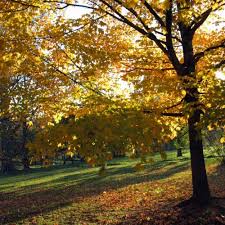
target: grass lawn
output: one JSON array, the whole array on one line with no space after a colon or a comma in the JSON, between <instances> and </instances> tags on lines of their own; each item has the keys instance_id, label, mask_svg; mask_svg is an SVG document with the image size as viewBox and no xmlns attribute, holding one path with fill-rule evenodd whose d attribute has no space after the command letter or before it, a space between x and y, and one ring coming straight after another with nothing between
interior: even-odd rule
<instances>
[{"instance_id":1,"label":"grass lawn","mask_svg":"<svg viewBox=\"0 0 225 225\"><path fill-rule=\"evenodd\" d=\"M158 154L154 156L154 163L146 164L144 170L138 171L134 168L139 159L122 158L113 160L109 163L106 174L100 176L98 173L99 168L92 168L80 163L76 165L58 166L47 168L34 168L29 172L25 173L21 172L8 176L0 176L0 224L46 225L75 224L166 224L225 224L225 214L222 207L215 210L205 209L197 210L189 209L187 214L182 208L176 207L177 203L191 196L191 179L189 153L185 152L184 156L177 160L175 152L169 152L166 160L162 160ZM225 197L225 171L224 167L218 167L215 159L207 159L207 168L209 176L210 187L214 196Z\"/></svg>"}]
</instances>

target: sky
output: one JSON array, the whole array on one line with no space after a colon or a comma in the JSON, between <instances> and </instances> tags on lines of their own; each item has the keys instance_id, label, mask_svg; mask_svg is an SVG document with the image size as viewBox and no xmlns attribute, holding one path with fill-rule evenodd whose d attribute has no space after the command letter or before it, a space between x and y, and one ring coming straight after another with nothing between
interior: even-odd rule
<instances>
[{"instance_id":1,"label":"sky","mask_svg":"<svg viewBox=\"0 0 225 225\"><path fill-rule=\"evenodd\" d=\"M218 71L214 74L216 74L216 78L221 80L225 80L225 73L221 71Z\"/></svg>"},{"instance_id":2,"label":"sky","mask_svg":"<svg viewBox=\"0 0 225 225\"><path fill-rule=\"evenodd\" d=\"M83 15L92 11L89 9L84 8L80 7L78 7L68 6L65 10L65 14L64 14L67 19L77 19L81 17Z\"/></svg>"},{"instance_id":3,"label":"sky","mask_svg":"<svg viewBox=\"0 0 225 225\"><path fill-rule=\"evenodd\" d=\"M71 6L69 6L65 11L65 17L68 19L76 19L80 18L83 14L90 12L90 10L79 8L75 8Z\"/></svg>"}]
</instances>

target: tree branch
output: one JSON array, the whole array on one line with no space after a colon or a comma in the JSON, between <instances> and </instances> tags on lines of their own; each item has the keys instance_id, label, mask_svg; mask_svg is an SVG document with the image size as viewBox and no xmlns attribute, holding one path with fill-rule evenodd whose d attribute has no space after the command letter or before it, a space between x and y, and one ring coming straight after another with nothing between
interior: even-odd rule
<instances>
[{"instance_id":1,"label":"tree branch","mask_svg":"<svg viewBox=\"0 0 225 225\"><path fill-rule=\"evenodd\" d=\"M166 37L166 44L168 51L168 56L175 69L178 71L180 68L180 63L178 59L175 51L173 46L172 33L173 16L172 11L172 0L170 0L170 7L166 12L166 32L167 30Z\"/></svg>"},{"instance_id":2,"label":"tree branch","mask_svg":"<svg viewBox=\"0 0 225 225\"><path fill-rule=\"evenodd\" d=\"M91 91L96 94L102 96L104 96L104 94L97 90L84 84L71 76L74 76L70 73L66 73L61 70L48 59L44 57L41 57L42 60L46 63L56 72L62 75L67 78L75 84L76 84L82 87L87 90ZM39 56L35 54L32 54L39 57L41 56Z\"/></svg>"},{"instance_id":3,"label":"tree branch","mask_svg":"<svg viewBox=\"0 0 225 225\"><path fill-rule=\"evenodd\" d=\"M225 65L225 60L222 60L222 61L214 65L214 68L218 69Z\"/></svg>"},{"instance_id":4,"label":"tree branch","mask_svg":"<svg viewBox=\"0 0 225 225\"><path fill-rule=\"evenodd\" d=\"M134 67L136 68L132 68L128 70L122 70L119 72L125 73L129 73L137 70L148 71L160 71L158 72L163 71L167 71L176 70L172 67L164 68L159 69L161 68L150 68L138 67Z\"/></svg>"},{"instance_id":5,"label":"tree branch","mask_svg":"<svg viewBox=\"0 0 225 225\"><path fill-rule=\"evenodd\" d=\"M163 44L164 42L158 39L153 33L149 32L146 31L137 25L132 22L123 15L111 5L106 1L104 0L98 0L105 5L120 18L119 21L120 21L128 25L143 35L147 37L156 43L157 46L167 55L168 55L167 49L165 48Z\"/></svg>"},{"instance_id":6,"label":"tree branch","mask_svg":"<svg viewBox=\"0 0 225 225\"><path fill-rule=\"evenodd\" d=\"M211 13L219 9L225 5L225 2L220 0L218 1L214 1L213 5L203 13L201 15L196 18L195 19L190 25L190 27L193 33L195 33L196 30L204 23ZM216 8L215 6L216 4ZM195 22L196 21L198 22Z\"/></svg>"},{"instance_id":7,"label":"tree branch","mask_svg":"<svg viewBox=\"0 0 225 225\"><path fill-rule=\"evenodd\" d=\"M113 0L116 2L121 6L125 8L127 9L125 10L127 10L133 14L143 26L146 30L147 32L149 29L149 28L138 14L134 9L127 7L120 1L118 0Z\"/></svg>"},{"instance_id":8,"label":"tree branch","mask_svg":"<svg viewBox=\"0 0 225 225\"><path fill-rule=\"evenodd\" d=\"M164 109L164 110L168 110L180 105L184 102L184 98L183 97L180 101L175 104L171 106L169 106L165 108Z\"/></svg>"},{"instance_id":9,"label":"tree branch","mask_svg":"<svg viewBox=\"0 0 225 225\"><path fill-rule=\"evenodd\" d=\"M162 116L175 117L184 117L184 114L182 113L161 113Z\"/></svg>"},{"instance_id":10,"label":"tree branch","mask_svg":"<svg viewBox=\"0 0 225 225\"><path fill-rule=\"evenodd\" d=\"M184 115L184 114L179 112L175 113L167 112L161 112L160 115L165 116L181 117L185 116ZM171 106L166 107L161 110L168 110L176 107L177 106L178 106L183 103L184 99L183 97L179 102ZM157 110L150 109L151 110L145 110L147 109L143 110L143 112L147 114L153 113ZM158 110L160 109L156 109Z\"/></svg>"},{"instance_id":11,"label":"tree branch","mask_svg":"<svg viewBox=\"0 0 225 225\"><path fill-rule=\"evenodd\" d=\"M182 113L178 113L180 112L174 113L162 113L164 112L160 113L161 116L176 117L182 117L185 115ZM143 113L148 114L154 113L154 111L152 110L143 110Z\"/></svg>"},{"instance_id":12,"label":"tree branch","mask_svg":"<svg viewBox=\"0 0 225 225\"><path fill-rule=\"evenodd\" d=\"M197 22L193 21L190 25L189 28L191 29L192 33L196 33L195 32L206 20L209 16L212 11L212 8L211 8L207 10L197 18L196 19Z\"/></svg>"},{"instance_id":13,"label":"tree branch","mask_svg":"<svg viewBox=\"0 0 225 225\"><path fill-rule=\"evenodd\" d=\"M209 47L203 51L195 54L194 57L195 63L196 63L203 57L204 57L205 54L213 50L215 50L219 48L225 48L225 38L220 44Z\"/></svg>"},{"instance_id":14,"label":"tree branch","mask_svg":"<svg viewBox=\"0 0 225 225\"><path fill-rule=\"evenodd\" d=\"M162 27L165 27L165 24L161 18L151 6L146 0L142 1L144 2L144 4L149 11L159 23Z\"/></svg>"}]
</instances>

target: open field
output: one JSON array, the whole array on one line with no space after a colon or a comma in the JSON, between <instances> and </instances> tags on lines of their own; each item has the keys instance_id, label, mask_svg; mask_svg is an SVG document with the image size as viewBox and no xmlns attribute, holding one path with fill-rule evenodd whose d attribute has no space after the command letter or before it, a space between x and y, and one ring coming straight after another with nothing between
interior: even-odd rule
<instances>
[{"instance_id":1,"label":"open field","mask_svg":"<svg viewBox=\"0 0 225 225\"><path fill-rule=\"evenodd\" d=\"M154 163L145 165L145 169L137 172L134 168L138 160L123 158L113 160L109 164L106 174L100 176L98 173L99 168L90 168L84 164L78 163L77 165L57 166L49 168L33 168L29 173L18 172L18 174L7 176L0 176L0 224L48 225L65 224L158 224L225 224L225 213L222 208L214 208L215 210L204 209L195 211L194 215L190 209L187 214L182 208L175 207L179 202L191 196L191 185L190 162L188 152L182 157L177 160L175 152L169 152L167 160L163 160L156 154ZM225 197L225 168L217 166L215 159L207 159L207 167L209 176L210 186L214 196Z\"/></svg>"}]
</instances>

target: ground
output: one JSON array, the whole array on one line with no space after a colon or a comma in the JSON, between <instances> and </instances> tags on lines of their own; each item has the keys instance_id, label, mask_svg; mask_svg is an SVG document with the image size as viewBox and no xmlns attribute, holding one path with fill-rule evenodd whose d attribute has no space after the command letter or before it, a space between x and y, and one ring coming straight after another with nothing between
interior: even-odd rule
<instances>
[{"instance_id":1,"label":"ground","mask_svg":"<svg viewBox=\"0 0 225 225\"><path fill-rule=\"evenodd\" d=\"M206 159L210 186L213 195L219 197L208 207L199 207L191 205L184 207L178 207L177 204L191 196L191 184L190 161L188 153L179 159L175 157L175 152L169 152L166 160L162 160L157 154L155 157L155 162L145 165L145 170L136 171L134 167L139 159L135 159L122 158L111 161L108 166L107 173L100 176L98 172L99 168L91 168L83 164L79 163L75 165L59 166L55 166L50 168L33 168L30 172L24 173L20 172L16 174L8 176L0 176L0 224L43 225L59 225L64 224L68 225L73 224L77 225L106 224L163 224L167 225L176 224L201 224L216 225L225 224L225 199L225 167L219 166L215 159Z\"/></svg>"}]
</instances>

